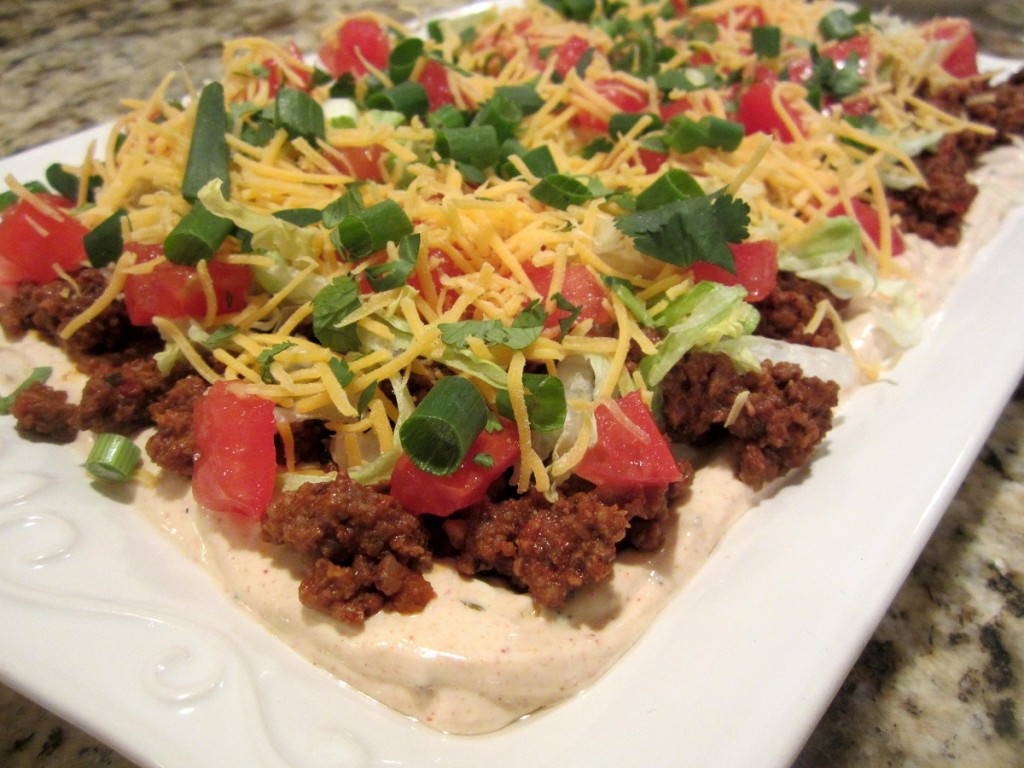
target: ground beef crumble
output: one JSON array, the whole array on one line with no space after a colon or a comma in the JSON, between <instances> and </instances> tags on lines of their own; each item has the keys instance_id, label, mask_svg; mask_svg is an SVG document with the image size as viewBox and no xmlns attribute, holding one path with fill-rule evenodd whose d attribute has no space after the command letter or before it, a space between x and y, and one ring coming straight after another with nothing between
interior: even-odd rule
<instances>
[{"instance_id":1,"label":"ground beef crumble","mask_svg":"<svg viewBox=\"0 0 1024 768\"><path fill-rule=\"evenodd\" d=\"M760 314L760 320L754 334L789 342L821 348L836 349L840 344L840 338L831 318L825 317L813 333L806 332L805 328L815 313L818 303L828 300L840 314L847 308L849 302L838 298L824 286L788 272L779 272L775 289L756 305Z\"/></svg>"},{"instance_id":2,"label":"ground beef crumble","mask_svg":"<svg viewBox=\"0 0 1024 768\"><path fill-rule=\"evenodd\" d=\"M431 565L432 557L427 545L429 534L421 519L407 512L388 495L357 483L342 473L334 481L308 483L281 494L271 503L261 522L262 538L269 543L287 545L311 561L310 573L300 582L299 595L303 604L349 624L359 624L386 607L404 614L422 610L436 594L422 573Z\"/></svg>"},{"instance_id":3,"label":"ground beef crumble","mask_svg":"<svg viewBox=\"0 0 1024 768\"><path fill-rule=\"evenodd\" d=\"M149 415L155 425L155 431L146 442L146 451L151 460L165 470L187 477L191 476L195 458L193 412L196 401L201 397L208 387L207 381L193 373L180 379L159 399L149 406Z\"/></svg>"},{"instance_id":4,"label":"ground beef crumble","mask_svg":"<svg viewBox=\"0 0 1024 768\"><path fill-rule=\"evenodd\" d=\"M1004 82L994 85L981 81L966 81L922 94L942 110L993 128L991 134L970 130L945 136L933 152L922 154L916 162L926 182L925 186L889 191L890 210L899 216L901 227L939 245L954 245L959 242L964 217L979 190L966 176L977 164L981 155L998 144L1006 143L1011 137L1024 135L1024 70L1020 70Z\"/></svg>"},{"instance_id":5,"label":"ground beef crumble","mask_svg":"<svg viewBox=\"0 0 1024 768\"><path fill-rule=\"evenodd\" d=\"M799 366L789 363L763 363L761 371L738 373L726 354L694 353L685 357L662 381L664 418L668 433L675 440L691 444L701 444L722 436L733 443L739 453L737 475L741 480L755 489L805 464L832 425L832 409L837 405L839 388L835 382L804 376ZM726 424L738 396L748 392L746 402L730 424Z\"/></svg>"},{"instance_id":6,"label":"ground beef crumble","mask_svg":"<svg viewBox=\"0 0 1024 768\"><path fill-rule=\"evenodd\" d=\"M53 388L37 380L21 391L15 399L10 412L16 418L16 428L23 437L60 444L74 441L78 433L75 421L76 406L68 402L68 393Z\"/></svg>"}]
</instances>

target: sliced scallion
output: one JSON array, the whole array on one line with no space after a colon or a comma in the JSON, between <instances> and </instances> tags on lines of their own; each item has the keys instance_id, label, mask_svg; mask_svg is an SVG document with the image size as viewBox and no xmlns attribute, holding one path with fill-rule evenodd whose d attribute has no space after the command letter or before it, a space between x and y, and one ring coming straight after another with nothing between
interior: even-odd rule
<instances>
[{"instance_id":1,"label":"sliced scallion","mask_svg":"<svg viewBox=\"0 0 1024 768\"><path fill-rule=\"evenodd\" d=\"M418 38L410 37L397 44L389 54L388 63L388 73L392 82L397 84L407 81L424 49L424 41Z\"/></svg>"},{"instance_id":2,"label":"sliced scallion","mask_svg":"<svg viewBox=\"0 0 1024 768\"><path fill-rule=\"evenodd\" d=\"M17 194L10 190L0 193L0 213L11 205L15 204L20 199ZM31 181L24 184L27 189L36 194L48 192L47 187L40 182L36 181Z\"/></svg>"},{"instance_id":3,"label":"sliced scallion","mask_svg":"<svg viewBox=\"0 0 1024 768\"><path fill-rule=\"evenodd\" d=\"M195 121L182 186L182 196L191 203L196 200L200 189L213 179L221 179L224 198L230 197L229 154L226 138L227 118L223 85L218 82L211 82L203 88L198 101Z\"/></svg>"},{"instance_id":4,"label":"sliced scallion","mask_svg":"<svg viewBox=\"0 0 1024 768\"><path fill-rule=\"evenodd\" d=\"M777 26L759 26L751 28L751 38L752 46L756 55L762 58L775 58L779 56L781 52L781 29Z\"/></svg>"},{"instance_id":5,"label":"sliced scallion","mask_svg":"<svg viewBox=\"0 0 1024 768\"><path fill-rule=\"evenodd\" d=\"M437 109L429 113L427 117L427 123L430 128L437 130L447 128L460 128L465 127L465 117L461 111L452 104L444 104Z\"/></svg>"},{"instance_id":6,"label":"sliced scallion","mask_svg":"<svg viewBox=\"0 0 1024 768\"><path fill-rule=\"evenodd\" d=\"M388 198L381 202L343 217L332 233L331 238L336 247L350 258L356 260L362 259L385 247L388 242L397 241L413 232L412 222L398 203Z\"/></svg>"},{"instance_id":7,"label":"sliced scallion","mask_svg":"<svg viewBox=\"0 0 1024 768\"><path fill-rule=\"evenodd\" d=\"M499 143L516 136L524 115L523 110L517 102L500 93L496 93L493 97L483 104L473 119L471 126L493 126Z\"/></svg>"},{"instance_id":8,"label":"sliced scallion","mask_svg":"<svg viewBox=\"0 0 1024 768\"><path fill-rule=\"evenodd\" d=\"M436 475L450 475L461 466L471 446L487 423L488 410L483 398L474 385L463 377L449 376L439 380L399 428L399 436L403 449L413 463L423 471Z\"/></svg>"},{"instance_id":9,"label":"sliced scallion","mask_svg":"<svg viewBox=\"0 0 1024 768\"><path fill-rule=\"evenodd\" d=\"M123 209L118 209L83 237L83 244L91 267L99 268L117 261L120 257L123 250L122 220L127 215L127 211Z\"/></svg>"},{"instance_id":10,"label":"sliced scallion","mask_svg":"<svg viewBox=\"0 0 1024 768\"><path fill-rule=\"evenodd\" d=\"M680 200L703 195L704 191L694 177L680 169L675 168L667 171L660 176L639 194L636 199L636 210L650 210L675 200Z\"/></svg>"},{"instance_id":11,"label":"sliced scallion","mask_svg":"<svg viewBox=\"0 0 1024 768\"><path fill-rule=\"evenodd\" d=\"M643 129L642 133L660 129L663 125L661 118L657 115L649 113L615 113L610 119L608 125L608 132L611 137L617 138L629 132L643 119L649 119L648 125Z\"/></svg>"},{"instance_id":12,"label":"sliced scallion","mask_svg":"<svg viewBox=\"0 0 1024 768\"><path fill-rule=\"evenodd\" d=\"M443 128L435 132L435 145L441 156L459 163L463 163L485 169L495 164L500 158L500 145L495 128L490 125L478 125L459 128Z\"/></svg>"},{"instance_id":13,"label":"sliced scallion","mask_svg":"<svg viewBox=\"0 0 1024 768\"><path fill-rule=\"evenodd\" d=\"M545 102L533 86L529 85L498 86L494 91L495 96L500 96L517 104L524 116L530 115L541 109Z\"/></svg>"},{"instance_id":14,"label":"sliced scallion","mask_svg":"<svg viewBox=\"0 0 1024 768\"><path fill-rule=\"evenodd\" d=\"M429 101L424 85L414 81L406 81L372 94L366 100L367 106L374 109L398 112L408 118L425 115L429 110Z\"/></svg>"},{"instance_id":15,"label":"sliced scallion","mask_svg":"<svg viewBox=\"0 0 1024 768\"><path fill-rule=\"evenodd\" d=\"M180 220L168 235L164 243L164 251L168 260L176 264L194 266L202 261L211 259L225 239L235 228L231 220L217 216L208 210L198 199L188 214Z\"/></svg>"},{"instance_id":16,"label":"sliced scallion","mask_svg":"<svg viewBox=\"0 0 1024 768\"><path fill-rule=\"evenodd\" d=\"M116 482L124 482L131 476L138 464L141 457L141 451L138 445L125 436L113 433L102 433L97 436L85 463L86 470L99 479Z\"/></svg>"},{"instance_id":17,"label":"sliced scallion","mask_svg":"<svg viewBox=\"0 0 1024 768\"><path fill-rule=\"evenodd\" d=\"M325 138L325 123L322 105L308 94L293 87L282 87L276 94L274 106L274 121L277 126L284 129L291 138L302 137L312 142Z\"/></svg>"}]
</instances>

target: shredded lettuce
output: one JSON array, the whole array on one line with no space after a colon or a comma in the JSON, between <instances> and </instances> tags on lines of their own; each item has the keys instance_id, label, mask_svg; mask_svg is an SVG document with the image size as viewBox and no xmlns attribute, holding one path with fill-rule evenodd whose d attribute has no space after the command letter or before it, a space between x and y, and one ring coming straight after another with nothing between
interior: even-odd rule
<instances>
[{"instance_id":1,"label":"shredded lettuce","mask_svg":"<svg viewBox=\"0 0 1024 768\"><path fill-rule=\"evenodd\" d=\"M649 387L656 386L676 363L690 350L696 347L712 348L723 339L750 334L759 323L759 313L745 300L746 290L741 286L731 286L706 281L696 284L694 289L675 300L654 318L657 323L666 325L666 333L656 352L640 361L640 370Z\"/></svg>"}]
</instances>

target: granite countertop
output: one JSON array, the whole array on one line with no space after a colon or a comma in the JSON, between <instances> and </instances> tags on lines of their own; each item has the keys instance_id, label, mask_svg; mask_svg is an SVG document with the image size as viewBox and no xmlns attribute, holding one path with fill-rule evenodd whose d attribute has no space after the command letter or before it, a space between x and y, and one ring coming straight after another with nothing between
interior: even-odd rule
<instances>
[{"instance_id":1,"label":"granite countertop","mask_svg":"<svg viewBox=\"0 0 1024 768\"><path fill-rule=\"evenodd\" d=\"M815 767L976 765L1024 767L1024 394L1020 391L1006 407L941 524L793 768ZM227 36L259 33L278 40L294 39L306 51L317 45L317 32L341 6L305 0L264 0L257 4L218 0L105 0L8 0L0 5L0 157L115 117L121 97L148 95L168 70L184 69L195 82L215 74L219 66L219 41ZM0 764L11 767L130 766L129 762L89 736L6 687L0 685Z\"/></svg>"}]
</instances>

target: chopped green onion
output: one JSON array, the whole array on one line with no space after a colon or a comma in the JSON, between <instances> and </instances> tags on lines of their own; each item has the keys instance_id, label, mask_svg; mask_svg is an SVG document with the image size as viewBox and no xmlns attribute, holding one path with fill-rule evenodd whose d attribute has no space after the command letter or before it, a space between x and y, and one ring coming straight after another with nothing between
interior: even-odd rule
<instances>
[{"instance_id":1,"label":"chopped green onion","mask_svg":"<svg viewBox=\"0 0 1024 768\"><path fill-rule=\"evenodd\" d=\"M540 432L551 432L559 430L564 426L567 410L567 406L563 381L554 376L534 373L524 373L522 378L525 392L526 406L530 425L533 430ZM495 405L500 414L511 419L514 415L508 391L499 389L496 396Z\"/></svg>"},{"instance_id":2,"label":"chopped green onion","mask_svg":"<svg viewBox=\"0 0 1024 768\"><path fill-rule=\"evenodd\" d=\"M436 475L450 475L461 466L470 448L487 423L488 411L485 401L474 385L466 379L458 376L447 376L438 381L399 428L399 435L402 448L413 463L423 471Z\"/></svg>"},{"instance_id":3,"label":"chopped green onion","mask_svg":"<svg viewBox=\"0 0 1024 768\"><path fill-rule=\"evenodd\" d=\"M511 85L509 86L498 86L494 91L495 96L500 96L518 105L524 116L530 115L541 109L545 102L539 95L534 87L530 85Z\"/></svg>"},{"instance_id":4,"label":"chopped green onion","mask_svg":"<svg viewBox=\"0 0 1024 768\"><path fill-rule=\"evenodd\" d=\"M223 85L218 82L211 82L203 88L198 101L195 121L182 186L182 195L188 202L195 202L200 189L213 179L221 179L224 198L230 197L229 154L226 138L227 118Z\"/></svg>"},{"instance_id":5,"label":"chopped green onion","mask_svg":"<svg viewBox=\"0 0 1024 768\"><path fill-rule=\"evenodd\" d=\"M500 93L496 93L493 97L483 104L472 120L471 126L493 126L499 143L516 136L524 115L521 107L516 101Z\"/></svg>"},{"instance_id":6,"label":"chopped green onion","mask_svg":"<svg viewBox=\"0 0 1024 768\"><path fill-rule=\"evenodd\" d=\"M18 395L32 384L36 382L45 383L52 373L52 368L48 367L35 367L31 372L12 392L7 395L0 397L0 415L8 415Z\"/></svg>"},{"instance_id":7,"label":"chopped green onion","mask_svg":"<svg viewBox=\"0 0 1024 768\"><path fill-rule=\"evenodd\" d=\"M465 127L465 117L461 111L452 104L445 104L427 115L427 123L429 127L435 130L447 128L458 128Z\"/></svg>"},{"instance_id":8,"label":"chopped green onion","mask_svg":"<svg viewBox=\"0 0 1024 768\"><path fill-rule=\"evenodd\" d=\"M650 210L673 201L702 196L705 192L695 178L688 173L678 168L673 168L663 173L636 197L636 210Z\"/></svg>"},{"instance_id":9,"label":"chopped green onion","mask_svg":"<svg viewBox=\"0 0 1024 768\"><path fill-rule=\"evenodd\" d=\"M164 243L164 251L168 261L176 264L194 266L200 261L211 259L225 239L235 228L231 220L217 216L209 211L200 201L196 200L190 212L184 216L168 235Z\"/></svg>"},{"instance_id":10,"label":"chopped green onion","mask_svg":"<svg viewBox=\"0 0 1024 768\"><path fill-rule=\"evenodd\" d=\"M63 165L59 163L54 163L47 167L45 174L48 183L59 195L72 200L77 200L80 186L80 177L64 169ZM91 175L88 182L86 199L92 202L94 190L102 184L102 177L95 175Z\"/></svg>"},{"instance_id":11,"label":"chopped green onion","mask_svg":"<svg viewBox=\"0 0 1024 768\"><path fill-rule=\"evenodd\" d=\"M125 436L113 433L102 433L97 436L85 463L86 470L99 479L116 482L125 482L134 471L141 457L141 448Z\"/></svg>"},{"instance_id":12,"label":"chopped green onion","mask_svg":"<svg viewBox=\"0 0 1024 768\"><path fill-rule=\"evenodd\" d=\"M407 81L414 69L416 63L424 49L424 41L418 38L410 37L397 44L389 54L388 63L388 73L392 82L396 84Z\"/></svg>"},{"instance_id":13,"label":"chopped green onion","mask_svg":"<svg viewBox=\"0 0 1024 768\"><path fill-rule=\"evenodd\" d=\"M738 147L744 136L744 129L742 124L710 115L703 116L698 122L684 115L677 115L669 121L663 138L668 147L681 153L689 153L701 147L720 149L731 152Z\"/></svg>"},{"instance_id":14,"label":"chopped green onion","mask_svg":"<svg viewBox=\"0 0 1024 768\"><path fill-rule=\"evenodd\" d=\"M752 46L756 55L762 58L775 58L779 56L781 52L781 29L777 26L759 26L751 28L751 38Z\"/></svg>"},{"instance_id":15,"label":"chopped green onion","mask_svg":"<svg viewBox=\"0 0 1024 768\"><path fill-rule=\"evenodd\" d=\"M486 168L495 164L500 158L500 143L497 137L497 132L493 125L479 125L460 128L443 128L435 132L435 145L440 155L457 163L463 163L480 168Z\"/></svg>"},{"instance_id":16,"label":"chopped green onion","mask_svg":"<svg viewBox=\"0 0 1024 768\"><path fill-rule=\"evenodd\" d=\"M351 275L342 275L320 290L312 301L313 332L319 342L330 349L343 353L358 350L360 345L355 324L345 322L346 318L360 306L360 297L358 285Z\"/></svg>"},{"instance_id":17,"label":"chopped green onion","mask_svg":"<svg viewBox=\"0 0 1024 768\"><path fill-rule=\"evenodd\" d=\"M322 106L311 95L292 87L282 87L276 94L274 106L274 121L277 126L284 129L291 138L301 137L313 142L317 139L325 139L325 122Z\"/></svg>"},{"instance_id":18,"label":"chopped green onion","mask_svg":"<svg viewBox=\"0 0 1024 768\"><path fill-rule=\"evenodd\" d=\"M118 209L83 237L83 243L91 267L99 268L117 261L121 256L123 249L122 220L127 216L127 211L123 209Z\"/></svg>"},{"instance_id":19,"label":"chopped green onion","mask_svg":"<svg viewBox=\"0 0 1024 768\"><path fill-rule=\"evenodd\" d=\"M565 210L571 205L581 205L593 199L594 195L586 184L571 176L559 173L555 173L544 177L530 190L530 194L541 203L560 210Z\"/></svg>"},{"instance_id":20,"label":"chopped green onion","mask_svg":"<svg viewBox=\"0 0 1024 768\"><path fill-rule=\"evenodd\" d=\"M408 119L417 116L427 115L429 108L429 101L424 85L414 81L406 81L379 91L369 96L365 101L370 108L401 113Z\"/></svg>"},{"instance_id":21,"label":"chopped green onion","mask_svg":"<svg viewBox=\"0 0 1024 768\"><path fill-rule=\"evenodd\" d=\"M614 138L618 138L632 130L641 120L645 119L649 120L648 125L643 129L642 133L660 129L663 125L661 118L657 115L649 113L615 113L610 119L608 125L608 134Z\"/></svg>"},{"instance_id":22,"label":"chopped green onion","mask_svg":"<svg viewBox=\"0 0 1024 768\"><path fill-rule=\"evenodd\" d=\"M364 258L385 247L388 242L396 241L413 232L413 224L399 204L393 200L387 199L381 202L356 212L344 216L332 233L331 240L339 250L345 252L349 258L356 260Z\"/></svg>"}]
</instances>

